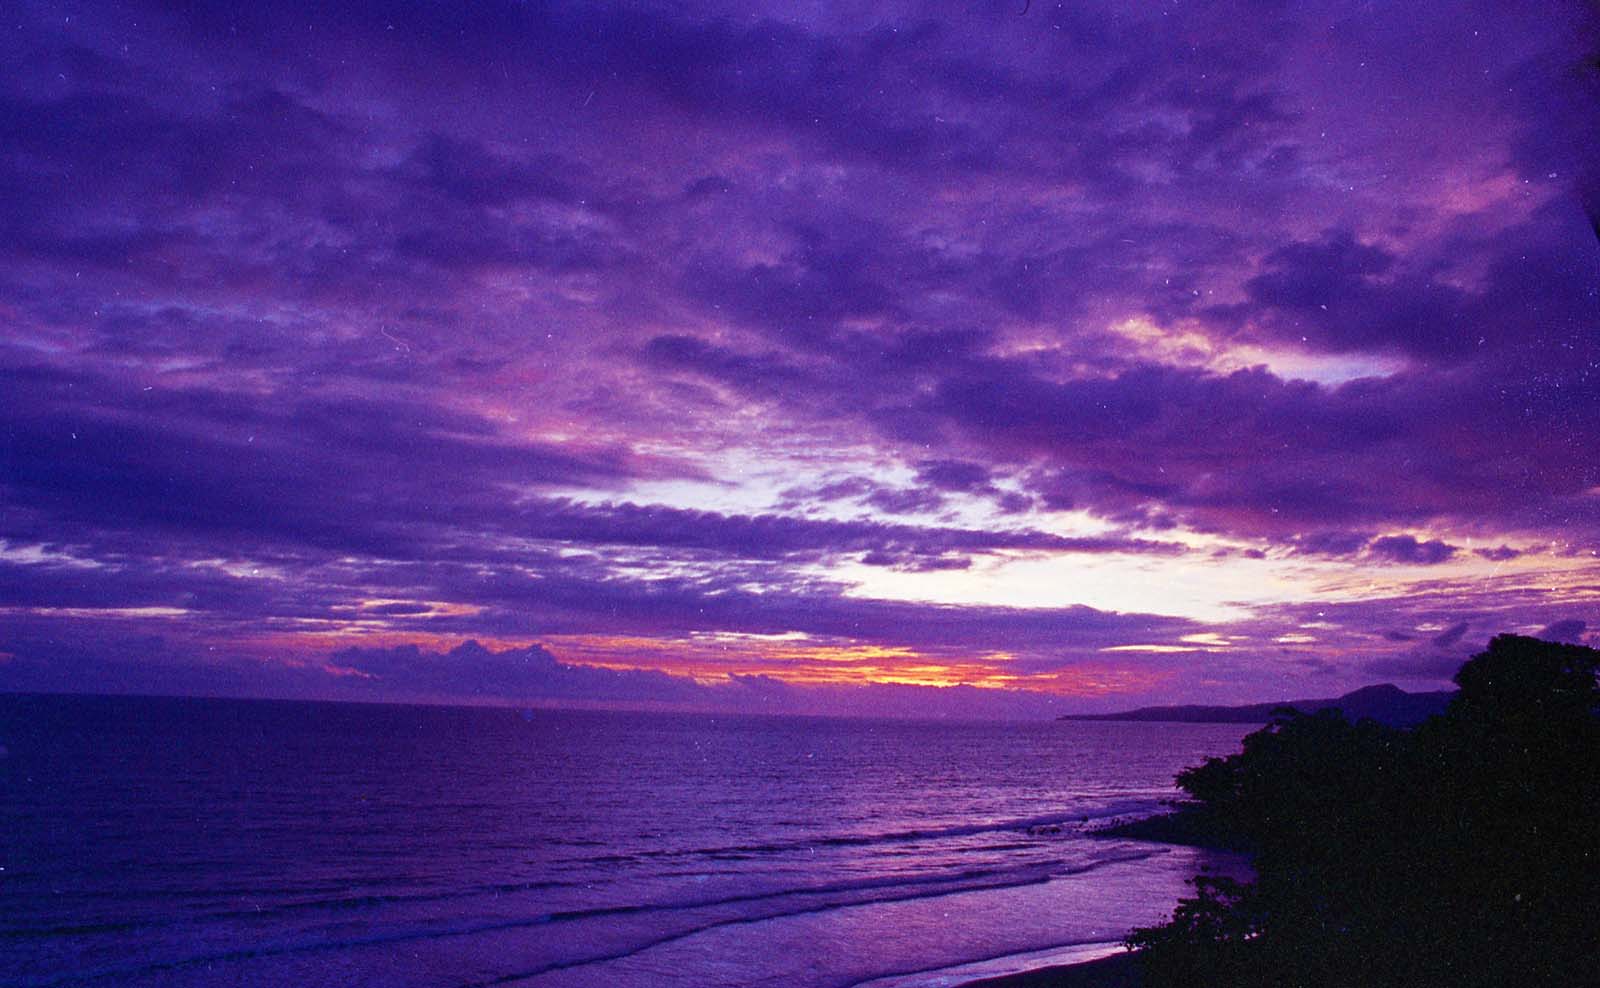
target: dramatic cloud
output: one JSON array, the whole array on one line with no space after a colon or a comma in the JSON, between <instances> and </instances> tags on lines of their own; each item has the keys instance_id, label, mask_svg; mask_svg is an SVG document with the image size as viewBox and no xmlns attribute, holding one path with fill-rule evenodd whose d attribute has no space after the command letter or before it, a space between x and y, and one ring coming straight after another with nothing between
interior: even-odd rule
<instances>
[{"instance_id":1,"label":"dramatic cloud","mask_svg":"<svg viewBox=\"0 0 1600 988\"><path fill-rule=\"evenodd\" d=\"M917 2L827 6L692 4L145 4L82 8L22 0L0 47L0 688L99 689L867 711L851 695L941 710L1043 715L1053 704L1258 699L1363 685L1373 674L1436 682L1496 630L1583 635L1600 586L1600 244L1595 237L1600 31L1591 4L1477 2L1450 6L1232 2L1159 8L1108 2L959 9Z\"/></svg>"},{"instance_id":2,"label":"dramatic cloud","mask_svg":"<svg viewBox=\"0 0 1600 988\"><path fill-rule=\"evenodd\" d=\"M1439 540L1420 541L1409 535L1393 535L1374 539L1368 546L1368 550L1374 557L1392 562L1425 565L1433 565L1447 561L1457 553L1458 547L1447 544Z\"/></svg>"},{"instance_id":3,"label":"dramatic cloud","mask_svg":"<svg viewBox=\"0 0 1600 988\"><path fill-rule=\"evenodd\" d=\"M1587 622L1580 619L1564 619L1553 623L1540 630L1535 637L1551 641L1582 644L1587 626Z\"/></svg>"},{"instance_id":4,"label":"dramatic cloud","mask_svg":"<svg viewBox=\"0 0 1600 988\"><path fill-rule=\"evenodd\" d=\"M352 674L375 681L383 692L403 695L540 700L560 699L606 701L692 701L699 692L693 681L653 671L604 669L563 664L544 648L532 646L495 653L470 640L444 654L428 653L412 645L388 649L351 649L334 653L329 664L336 673Z\"/></svg>"}]
</instances>

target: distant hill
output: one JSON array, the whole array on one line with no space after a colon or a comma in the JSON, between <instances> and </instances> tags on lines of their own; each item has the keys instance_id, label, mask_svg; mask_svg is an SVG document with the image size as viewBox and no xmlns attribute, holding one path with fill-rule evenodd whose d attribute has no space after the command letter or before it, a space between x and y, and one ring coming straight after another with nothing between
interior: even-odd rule
<instances>
[{"instance_id":1,"label":"distant hill","mask_svg":"<svg viewBox=\"0 0 1600 988\"><path fill-rule=\"evenodd\" d=\"M1333 699L1296 700L1236 706L1213 706L1193 705L1146 707L1113 714L1063 715L1057 720L1114 721L1158 721L1200 723L1268 723L1275 711L1287 707L1306 713L1332 708L1340 711L1351 721L1369 718L1390 726L1410 726L1443 712L1454 695L1454 691L1409 693L1390 683L1365 687Z\"/></svg>"}]
</instances>

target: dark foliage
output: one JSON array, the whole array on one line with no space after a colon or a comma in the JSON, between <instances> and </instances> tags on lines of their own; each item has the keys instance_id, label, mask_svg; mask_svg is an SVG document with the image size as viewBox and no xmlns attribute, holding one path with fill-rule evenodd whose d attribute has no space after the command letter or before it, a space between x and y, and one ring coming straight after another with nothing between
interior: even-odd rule
<instances>
[{"instance_id":1,"label":"dark foliage","mask_svg":"<svg viewBox=\"0 0 1600 988\"><path fill-rule=\"evenodd\" d=\"M1285 715L1245 739L1241 753L1185 770L1178 779L1202 819L1228 843L1254 851L1257 879L1250 886L1203 876L1167 925L1134 931L1127 943L1141 952L1150 986L1429 986L1578 985L1600 983L1600 694L1596 681L1600 651L1503 634L1457 672L1459 693L1447 712L1407 731L1347 721L1337 712Z\"/></svg>"}]
</instances>

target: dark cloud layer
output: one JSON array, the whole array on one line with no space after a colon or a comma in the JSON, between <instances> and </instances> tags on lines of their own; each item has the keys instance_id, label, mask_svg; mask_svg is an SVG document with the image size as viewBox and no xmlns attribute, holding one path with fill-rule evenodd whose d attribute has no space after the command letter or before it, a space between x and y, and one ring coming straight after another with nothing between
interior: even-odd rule
<instances>
[{"instance_id":1,"label":"dark cloud layer","mask_svg":"<svg viewBox=\"0 0 1600 988\"><path fill-rule=\"evenodd\" d=\"M1010 662L1042 674L1108 662L1182 688L1257 696L1286 674L1437 676L1490 622L1581 637L1600 536L1600 243L1594 238L1600 35L1589 4L1232 3L1161 8L1107 2L976 9L917 3L791 7L641 4L61 4L25 0L0 35L0 645L15 681L270 691L312 667L443 695L557 695L568 681L610 702L678 688L659 671L598 672L526 643L552 636L804 636L815 645L921 649L904 663ZM1045 607L997 604L987 582L1048 561L1063 586ZM433 640L434 648L329 653L339 631ZM1081 582L1147 580L1115 606L1084 607ZM1303 599L1253 598L1246 577L1274 565ZM144 642L146 666L95 665L113 642ZM1239 599L1183 600L1207 566ZM1351 596L1404 600L1405 619L1345 608ZM247 638L272 643L224 662L211 649ZM523 641L491 660L460 641Z\"/></svg>"}]
</instances>

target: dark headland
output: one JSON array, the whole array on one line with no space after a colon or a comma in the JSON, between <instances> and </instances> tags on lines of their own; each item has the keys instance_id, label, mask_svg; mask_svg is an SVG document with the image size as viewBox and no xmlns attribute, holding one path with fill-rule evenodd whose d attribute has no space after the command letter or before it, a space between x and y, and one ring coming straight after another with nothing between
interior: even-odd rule
<instances>
[{"instance_id":1,"label":"dark headland","mask_svg":"<svg viewBox=\"0 0 1600 988\"><path fill-rule=\"evenodd\" d=\"M1369 688L1317 706L1274 714L1270 724L1244 738L1239 752L1185 770L1175 780L1187 798L1168 821L1200 822L1211 833L1124 836L1218 844L1250 851L1254 875L1249 883L1203 872L1165 924L1132 930L1124 944L1136 952L1097 963L980 982L986 988L1227 986L1231 988L1489 988L1596 984L1594 919L1600 904L1600 649L1509 634L1496 636L1453 677L1458 688L1438 715L1411 724L1412 704L1431 698L1388 687ZM1203 711L1244 717L1240 708L1187 708L1191 719ZM1135 711L1139 719L1161 719L1154 711Z\"/></svg>"},{"instance_id":2,"label":"dark headland","mask_svg":"<svg viewBox=\"0 0 1600 988\"><path fill-rule=\"evenodd\" d=\"M1369 719L1390 727L1410 727L1445 711L1456 691L1407 692L1389 683L1365 687L1335 698L1290 700L1235 706L1180 705L1147 707L1109 714L1062 715L1058 720L1265 724L1273 720L1276 713L1286 708L1307 714L1334 709L1352 722Z\"/></svg>"}]
</instances>

